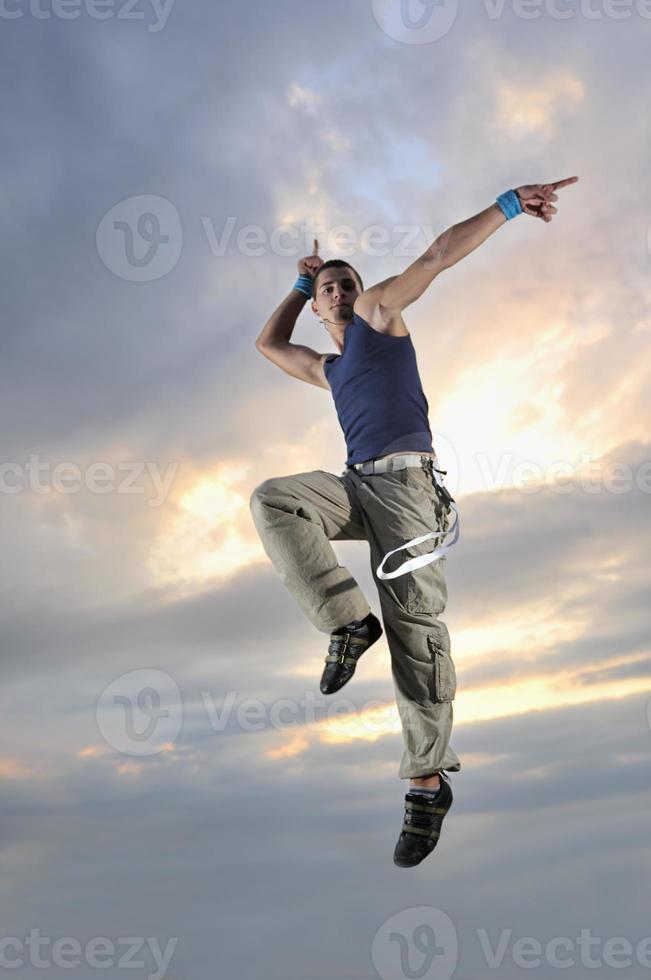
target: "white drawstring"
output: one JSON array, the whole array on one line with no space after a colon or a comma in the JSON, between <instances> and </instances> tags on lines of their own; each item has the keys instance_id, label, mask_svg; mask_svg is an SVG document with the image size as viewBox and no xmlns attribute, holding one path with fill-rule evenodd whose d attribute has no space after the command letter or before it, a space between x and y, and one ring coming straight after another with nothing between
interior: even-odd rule
<instances>
[{"instance_id":1,"label":"white drawstring","mask_svg":"<svg viewBox=\"0 0 651 980\"><path fill-rule=\"evenodd\" d=\"M454 523L445 531L430 532L414 539L406 544L387 553L378 567L376 573L379 579L391 579L429 564L442 556L458 540L460 523L458 508L450 498L450 509L455 515ZM417 545L431 538L446 537L454 532L454 536L451 541L439 545L432 551L426 554L410 558L392 572L383 572L382 567L390 556L398 552ZM443 486L441 476L434 476L434 480L439 486ZM433 467L433 472L439 475L440 471Z\"/></svg>"}]
</instances>

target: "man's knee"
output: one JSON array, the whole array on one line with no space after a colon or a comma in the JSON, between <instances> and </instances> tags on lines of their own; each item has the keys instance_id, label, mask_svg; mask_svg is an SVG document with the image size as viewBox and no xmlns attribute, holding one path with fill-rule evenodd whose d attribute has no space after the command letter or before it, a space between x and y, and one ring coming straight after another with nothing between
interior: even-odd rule
<instances>
[{"instance_id":1,"label":"man's knee","mask_svg":"<svg viewBox=\"0 0 651 980\"><path fill-rule=\"evenodd\" d=\"M270 497L278 493L281 488L282 478L269 478L254 488L250 496L249 505L252 512L255 508L265 504Z\"/></svg>"}]
</instances>

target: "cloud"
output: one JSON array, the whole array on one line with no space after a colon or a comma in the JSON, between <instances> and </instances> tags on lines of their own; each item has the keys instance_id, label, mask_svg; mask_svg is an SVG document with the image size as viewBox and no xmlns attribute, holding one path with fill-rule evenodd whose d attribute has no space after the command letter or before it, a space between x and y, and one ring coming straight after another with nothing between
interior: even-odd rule
<instances>
[{"instance_id":1,"label":"cloud","mask_svg":"<svg viewBox=\"0 0 651 980\"><path fill-rule=\"evenodd\" d=\"M520 81L514 84L502 83L496 86L496 125L515 137L530 138L534 136L546 142L552 141L556 134L556 121L559 115L571 117L586 99L585 87L579 79L567 70L552 70L536 80L535 85Z\"/></svg>"},{"instance_id":2,"label":"cloud","mask_svg":"<svg viewBox=\"0 0 651 980\"><path fill-rule=\"evenodd\" d=\"M99 936L180 936L173 975L203 975L207 964L243 980L369 976L373 935L396 910L437 904L451 916L462 940L461 976L482 975L476 929L548 938L590 926L595 934L640 939L649 929L641 894L648 878L648 493L588 493L580 482L586 459L640 468L649 457L647 133L639 118L639 80L649 57L639 18L620 24L504 18L492 31L482 10L467 9L446 38L433 45L398 45L383 36L368 4L316 5L298 16L289 4L175 6L166 27L154 36L138 21L22 17L2 31L5 118L1 190L5 222L0 256L3 296L0 425L4 462L24 464L35 451L52 463L145 460L180 466L168 498L158 508L128 493L1 494L2 761L4 935ZM352 714L338 728L322 719L277 730L268 715L282 697L296 701L316 692L328 638L312 629L265 557L241 500L268 476L319 469L341 473L345 448L329 394L289 378L259 356L252 342L292 286L300 253L283 255L269 243L279 225L309 221L388 228L392 245L385 256L351 255L366 284L397 274L416 256L400 255L401 225L440 230L483 209L510 185L576 174L582 182L568 191L551 226L516 220L444 276L404 316L417 350L432 426L459 454L462 536L447 564L449 624L459 677L453 744L464 766L454 779L455 801L436 855L414 873L399 874L390 860L402 819L401 734L393 725L389 654L384 637L349 687ZM177 207L184 231L180 262L166 277L148 284L122 280L104 265L94 243L99 221L117 202L156 193ZM118 676L143 667L168 671L183 696L180 736L154 757L125 756L103 741L95 714L98 696ZM220 730L203 701L219 709L229 692L260 702L266 720L260 732L245 730L234 713ZM340 542L336 551L376 606L366 543ZM307 309L295 328L294 339L325 352L330 341ZM487 487L476 458L482 451L491 464L513 454L505 482ZM544 480L558 459L573 464L572 493L560 494ZM373 699L384 728L376 739L354 728L355 717ZM249 224L264 231L263 255L246 255L236 235ZM517 466L528 458L542 468L538 491L519 486ZM235 231L222 256L212 250L232 217ZM499 977L522 976L508 955Z\"/></svg>"},{"instance_id":3,"label":"cloud","mask_svg":"<svg viewBox=\"0 0 651 980\"><path fill-rule=\"evenodd\" d=\"M308 88L300 85L294 81L290 85L287 97L287 102L290 107L300 109L308 115L315 116L321 100L319 94Z\"/></svg>"}]
</instances>

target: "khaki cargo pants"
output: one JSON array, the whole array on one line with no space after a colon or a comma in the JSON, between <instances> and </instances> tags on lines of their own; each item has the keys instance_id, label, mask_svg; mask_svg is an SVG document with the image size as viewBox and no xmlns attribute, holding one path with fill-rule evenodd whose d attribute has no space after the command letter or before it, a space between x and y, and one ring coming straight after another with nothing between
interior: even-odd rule
<instances>
[{"instance_id":1,"label":"khaki cargo pants","mask_svg":"<svg viewBox=\"0 0 651 980\"><path fill-rule=\"evenodd\" d=\"M458 771L462 765L450 746L456 679L448 629L440 617L446 606L445 556L419 569L388 580L378 578L375 572L386 553L429 531L448 529L449 511L423 464L394 472L362 475L347 467L340 476L319 470L268 479L253 490L250 500L251 513L266 553L307 618L320 631L327 634L352 621L363 619L370 611L369 603L347 568L340 565L330 541L368 540L372 571L378 591L383 625L391 659L395 695L403 732L404 750L399 769L399 779L429 775L441 770ZM442 539L432 539L388 558L382 571L391 572L411 557L431 551Z\"/></svg>"}]
</instances>

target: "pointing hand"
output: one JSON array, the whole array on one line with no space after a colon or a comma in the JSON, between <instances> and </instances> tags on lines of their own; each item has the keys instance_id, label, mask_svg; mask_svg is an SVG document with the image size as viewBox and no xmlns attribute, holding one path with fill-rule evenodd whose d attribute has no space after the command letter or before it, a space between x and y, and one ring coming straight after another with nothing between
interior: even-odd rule
<instances>
[{"instance_id":1,"label":"pointing hand","mask_svg":"<svg viewBox=\"0 0 651 980\"><path fill-rule=\"evenodd\" d=\"M557 208L551 203L559 198L555 192L578 181L579 177L575 176L569 178L545 184L537 184L521 186L515 190L524 213L542 219L546 222L551 222L553 214L557 214Z\"/></svg>"},{"instance_id":2,"label":"pointing hand","mask_svg":"<svg viewBox=\"0 0 651 980\"><path fill-rule=\"evenodd\" d=\"M319 248L318 241L315 237L313 245L313 251L311 255L299 260L298 265L299 274L303 274L311 276L313 278L320 267L324 263L323 259L319 257L318 252Z\"/></svg>"}]
</instances>

